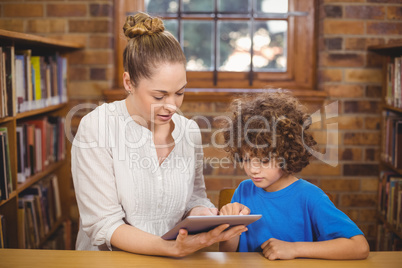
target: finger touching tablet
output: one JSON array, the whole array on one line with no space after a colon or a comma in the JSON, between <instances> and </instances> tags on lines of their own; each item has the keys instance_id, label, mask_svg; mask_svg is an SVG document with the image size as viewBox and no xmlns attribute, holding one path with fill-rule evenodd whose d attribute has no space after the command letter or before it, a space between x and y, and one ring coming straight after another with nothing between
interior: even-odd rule
<instances>
[{"instance_id":1,"label":"finger touching tablet","mask_svg":"<svg viewBox=\"0 0 402 268\"><path fill-rule=\"evenodd\" d=\"M257 215L241 215L207 216L189 216L179 223L169 231L162 236L163 239L168 240L176 239L180 229L186 229L189 234L195 234L209 231L215 228L220 225L224 224L228 224L232 227L239 225L248 225L254 222L263 216L259 214Z\"/></svg>"}]
</instances>

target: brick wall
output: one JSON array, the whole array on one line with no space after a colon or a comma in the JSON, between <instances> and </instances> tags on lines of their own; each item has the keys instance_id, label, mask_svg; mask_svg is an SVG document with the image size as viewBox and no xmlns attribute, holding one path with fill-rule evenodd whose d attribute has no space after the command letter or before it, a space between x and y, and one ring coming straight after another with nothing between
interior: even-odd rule
<instances>
[{"instance_id":1,"label":"brick wall","mask_svg":"<svg viewBox=\"0 0 402 268\"><path fill-rule=\"evenodd\" d=\"M69 70L69 93L70 99L78 102L84 100L97 101L102 94L102 90L109 89L113 86L114 67L113 30L113 0L2 0L0 3L0 29L34 34L64 40L74 41L85 45L85 49L71 54L69 60L70 67Z\"/></svg>"},{"instance_id":2,"label":"brick wall","mask_svg":"<svg viewBox=\"0 0 402 268\"><path fill-rule=\"evenodd\" d=\"M367 51L367 47L371 45L384 44L402 40L402 2L397 0L357 0L351 1L329 0L320 0L318 68L318 88L328 93L329 97L328 102L339 100L339 109L340 149L339 153L340 165L335 174L329 174L326 167L322 165L322 176L309 175L310 178L315 178L318 186L333 195L337 206L351 217L358 224L370 241L373 250L373 243L376 233L376 220L377 176L379 168L380 110L382 73L381 68L381 57Z\"/></svg>"},{"instance_id":3,"label":"brick wall","mask_svg":"<svg viewBox=\"0 0 402 268\"><path fill-rule=\"evenodd\" d=\"M367 52L367 46L388 43L402 40L402 5L399 0L319 0L318 41L318 89L329 93L324 105L338 101L339 117L312 127L315 136L321 146L319 150L325 151L326 137L325 124L338 122L339 137L328 135L331 141L339 144L339 164L334 167L316 160L299 175L316 184L331 195L335 204L356 222L373 245L376 231L375 226L376 222L375 215L377 191L377 175L379 168L379 141L381 78L381 59L373 53ZM86 45L86 49L74 53L70 59L70 98L77 102L87 100L95 102L102 98L101 91L110 88L113 83L113 1L39 0L26 0L12 1L2 0L0 4L0 28L77 41ZM214 168L214 163L205 165L205 179L209 197L217 205L219 190L224 187L235 187L245 178L243 170L230 168ZM217 129L217 124L213 118L224 113L228 104L224 102L184 102L182 109L188 117L203 115L207 117L212 124L212 129ZM206 159L223 158L225 153L210 147L204 149ZM204 143L210 143L212 130L203 133ZM203 119L198 120L201 128L208 127ZM310 107L310 111L315 111L317 107Z\"/></svg>"}]
</instances>

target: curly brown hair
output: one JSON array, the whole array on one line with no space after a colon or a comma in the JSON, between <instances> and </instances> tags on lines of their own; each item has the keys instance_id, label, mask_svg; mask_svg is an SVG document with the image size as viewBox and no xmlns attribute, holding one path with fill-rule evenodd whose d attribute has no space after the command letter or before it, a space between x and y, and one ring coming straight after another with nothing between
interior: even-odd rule
<instances>
[{"instance_id":1,"label":"curly brown hair","mask_svg":"<svg viewBox=\"0 0 402 268\"><path fill-rule=\"evenodd\" d=\"M288 92L282 91L247 95L232 102L229 110L230 114L229 119L223 123L223 129L222 133L226 151L231 155L232 159L240 162L246 153L253 157L264 159L268 157L276 159L281 158L283 163L281 169L289 174L293 174L299 172L309 164L309 160L312 155L306 148L313 148L317 144L311 134L305 131L309 128L311 122L311 118L306 112L305 107L301 105L299 101Z\"/></svg>"}]
</instances>

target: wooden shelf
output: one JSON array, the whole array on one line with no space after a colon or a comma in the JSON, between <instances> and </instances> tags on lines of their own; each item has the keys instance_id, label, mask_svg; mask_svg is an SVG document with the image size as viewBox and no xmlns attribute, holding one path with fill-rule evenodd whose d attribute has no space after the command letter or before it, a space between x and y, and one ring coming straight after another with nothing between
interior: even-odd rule
<instances>
[{"instance_id":1,"label":"wooden shelf","mask_svg":"<svg viewBox=\"0 0 402 268\"><path fill-rule=\"evenodd\" d=\"M386 228L390 230L395 234L401 239L402 239L402 230L398 230L395 226L391 225L379 211L377 211L377 217L384 225L385 223Z\"/></svg>"},{"instance_id":2,"label":"wooden shelf","mask_svg":"<svg viewBox=\"0 0 402 268\"><path fill-rule=\"evenodd\" d=\"M9 201L16 197L16 191L13 191L10 195L9 193L9 198L5 200L0 201L0 206L4 205L5 204Z\"/></svg>"},{"instance_id":3,"label":"wooden shelf","mask_svg":"<svg viewBox=\"0 0 402 268\"><path fill-rule=\"evenodd\" d=\"M14 117L18 120L19 119L27 118L33 116L50 112L54 111L67 107L67 104L65 103L62 104L54 105L43 108L33 110L21 113L19 113Z\"/></svg>"},{"instance_id":4,"label":"wooden shelf","mask_svg":"<svg viewBox=\"0 0 402 268\"><path fill-rule=\"evenodd\" d=\"M391 164L384 161L381 161L381 164L387 168L390 169L395 172L399 174L402 174L402 170L400 169L398 169L391 165Z\"/></svg>"},{"instance_id":5,"label":"wooden shelf","mask_svg":"<svg viewBox=\"0 0 402 268\"><path fill-rule=\"evenodd\" d=\"M72 50L84 48L83 44L68 41L64 41L38 36L29 34L14 32L9 31L0 29L0 40L5 41L9 41L13 42L13 44L17 46L30 47L34 46L35 47L64 49L65 50Z\"/></svg>"},{"instance_id":6,"label":"wooden shelf","mask_svg":"<svg viewBox=\"0 0 402 268\"><path fill-rule=\"evenodd\" d=\"M402 113L402 108L399 108L388 105L384 105L383 108L386 110L392 111L398 113Z\"/></svg>"},{"instance_id":7,"label":"wooden shelf","mask_svg":"<svg viewBox=\"0 0 402 268\"><path fill-rule=\"evenodd\" d=\"M48 166L45 170L35 174L34 176L28 177L24 183L19 183L17 186L17 193L20 193L34 184L40 180L44 177L51 174L52 173L63 165L65 164L66 160L61 160L61 161L54 163Z\"/></svg>"},{"instance_id":8,"label":"wooden shelf","mask_svg":"<svg viewBox=\"0 0 402 268\"><path fill-rule=\"evenodd\" d=\"M395 43L394 43L382 45L369 46L368 49L377 53L385 55L402 55L402 42L397 42Z\"/></svg>"},{"instance_id":9,"label":"wooden shelf","mask_svg":"<svg viewBox=\"0 0 402 268\"><path fill-rule=\"evenodd\" d=\"M61 209L61 215L49 232L40 239L39 246L42 246L63 222L69 220L69 216L71 201L70 191L72 187L70 160L70 150L71 145L65 137L65 159L49 165L44 170L29 177L22 183L17 183L18 179L18 158L17 135L17 127L27 119L35 119L36 116L56 116L65 117L68 111L68 103L53 105L43 108L28 111L4 118L0 118L0 127L6 127L9 134L8 139L11 176L14 190L10 195L8 199L0 201L0 214L4 215L7 223L7 229L6 236L11 248L24 247L24 245L19 245L23 234L19 231L24 228L18 218L18 206L20 199L20 194L28 188L39 182L49 175L54 174L57 180ZM0 30L0 40L1 46L13 46L15 51L29 49L34 56L42 56L59 55L68 59L71 52L84 48L84 45L78 43L48 38L23 33ZM70 237L71 233L65 234ZM52 202L57 202L53 199Z\"/></svg>"}]
</instances>

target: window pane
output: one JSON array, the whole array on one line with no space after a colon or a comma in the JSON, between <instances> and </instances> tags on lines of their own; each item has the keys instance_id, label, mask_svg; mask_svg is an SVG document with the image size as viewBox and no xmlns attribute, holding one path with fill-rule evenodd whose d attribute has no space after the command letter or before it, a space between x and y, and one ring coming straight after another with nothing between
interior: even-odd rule
<instances>
[{"instance_id":1,"label":"window pane","mask_svg":"<svg viewBox=\"0 0 402 268\"><path fill-rule=\"evenodd\" d=\"M251 58L250 53L251 44L250 35L250 22L244 21L218 21L218 35L219 39L218 48L218 70L225 71L249 71Z\"/></svg>"},{"instance_id":2,"label":"window pane","mask_svg":"<svg viewBox=\"0 0 402 268\"><path fill-rule=\"evenodd\" d=\"M286 71L287 65L287 32L288 26L287 21L279 21L255 22L253 45L253 70L258 71Z\"/></svg>"},{"instance_id":3,"label":"window pane","mask_svg":"<svg viewBox=\"0 0 402 268\"><path fill-rule=\"evenodd\" d=\"M187 70L194 71L199 71L212 70L213 68L213 21L187 20L182 20L183 38L183 47L187 60Z\"/></svg>"},{"instance_id":4,"label":"window pane","mask_svg":"<svg viewBox=\"0 0 402 268\"><path fill-rule=\"evenodd\" d=\"M175 19L167 19L163 21L164 23L165 29L174 35L177 40L178 38L178 21Z\"/></svg>"},{"instance_id":5,"label":"window pane","mask_svg":"<svg viewBox=\"0 0 402 268\"><path fill-rule=\"evenodd\" d=\"M256 9L257 13L287 13L288 11L288 0L256 0Z\"/></svg>"},{"instance_id":6,"label":"window pane","mask_svg":"<svg viewBox=\"0 0 402 268\"><path fill-rule=\"evenodd\" d=\"M218 12L224 12L243 13L249 13L250 6L249 4L250 0L218 0Z\"/></svg>"},{"instance_id":7,"label":"window pane","mask_svg":"<svg viewBox=\"0 0 402 268\"><path fill-rule=\"evenodd\" d=\"M176 13L178 10L178 0L145 0L145 4L146 12L152 14L158 13L161 14L172 13Z\"/></svg>"},{"instance_id":8,"label":"window pane","mask_svg":"<svg viewBox=\"0 0 402 268\"><path fill-rule=\"evenodd\" d=\"M182 10L185 12L213 12L214 10L214 0L183 0L183 6Z\"/></svg>"}]
</instances>

